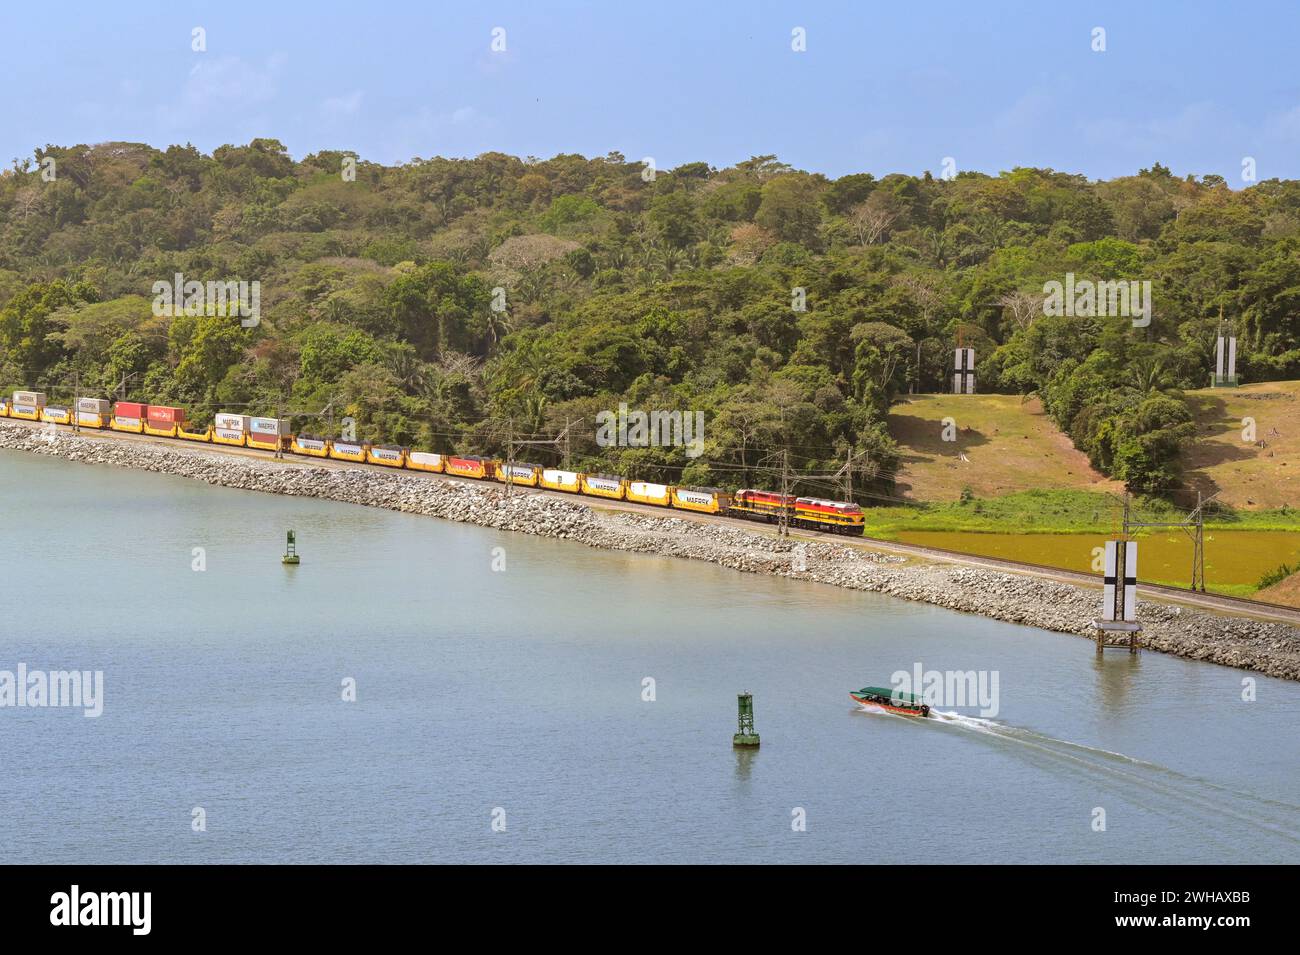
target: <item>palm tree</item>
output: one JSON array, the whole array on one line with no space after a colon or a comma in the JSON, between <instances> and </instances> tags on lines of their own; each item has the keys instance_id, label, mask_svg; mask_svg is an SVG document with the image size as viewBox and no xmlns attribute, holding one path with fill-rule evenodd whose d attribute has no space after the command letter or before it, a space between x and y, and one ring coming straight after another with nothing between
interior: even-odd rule
<instances>
[{"instance_id":1,"label":"palm tree","mask_svg":"<svg viewBox=\"0 0 1300 955\"><path fill-rule=\"evenodd\" d=\"M1135 387L1141 394L1145 395L1163 390L1169 386L1169 376L1164 357L1157 355L1137 357L1131 365L1131 379Z\"/></svg>"}]
</instances>

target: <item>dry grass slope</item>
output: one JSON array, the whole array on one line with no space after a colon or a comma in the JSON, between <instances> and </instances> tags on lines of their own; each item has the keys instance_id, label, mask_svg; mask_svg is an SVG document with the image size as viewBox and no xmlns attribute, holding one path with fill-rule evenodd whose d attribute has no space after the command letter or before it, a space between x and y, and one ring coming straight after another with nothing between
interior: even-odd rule
<instances>
[{"instance_id":1,"label":"dry grass slope","mask_svg":"<svg viewBox=\"0 0 1300 955\"><path fill-rule=\"evenodd\" d=\"M1055 426L1036 399L1022 400L1018 395L910 395L894 407L889 418L890 431L899 444L900 458L897 493L913 501L957 501L964 486L970 486L977 496L986 498L1023 490L1054 489L1102 491L1122 491L1122 485L1093 470L1087 459ZM943 441L944 418L952 418L956 429L956 441Z\"/></svg>"},{"instance_id":2,"label":"dry grass slope","mask_svg":"<svg viewBox=\"0 0 1300 955\"><path fill-rule=\"evenodd\" d=\"M1203 389L1187 393L1197 419L1198 439L1186 456L1186 481L1207 494L1218 492L1220 500L1240 509L1300 507L1300 381L1249 384L1236 389ZM1256 444L1243 439L1247 417L1254 420Z\"/></svg>"}]
</instances>

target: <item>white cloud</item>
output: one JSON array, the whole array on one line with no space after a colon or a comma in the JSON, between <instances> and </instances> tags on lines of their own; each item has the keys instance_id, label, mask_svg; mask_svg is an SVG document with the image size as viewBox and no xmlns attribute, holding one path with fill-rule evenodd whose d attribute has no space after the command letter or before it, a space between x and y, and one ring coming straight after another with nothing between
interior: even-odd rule
<instances>
[{"instance_id":1,"label":"white cloud","mask_svg":"<svg viewBox=\"0 0 1300 955\"><path fill-rule=\"evenodd\" d=\"M229 118L232 113L246 114L256 107L273 99L276 94L278 77L287 58L282 54L274 54L261 65L249 63L238 56L214 56L205 53L197 59L182 86L176 102L159 107L159 119L168 126L186 128L199 125L218 112Z\"/></svg>"},{"instance_id":2,"label":"white cloud","mask_svg":"<svg viewBox=\"0 0 1300 955\"><path fill-rule=\"evenodd\" d=\"M356 90L346 95L328 98L322 102L320 109L324 115L335 118L354 115L359 111L363 97L362 91Z\"/></svg>"}]
</instances>

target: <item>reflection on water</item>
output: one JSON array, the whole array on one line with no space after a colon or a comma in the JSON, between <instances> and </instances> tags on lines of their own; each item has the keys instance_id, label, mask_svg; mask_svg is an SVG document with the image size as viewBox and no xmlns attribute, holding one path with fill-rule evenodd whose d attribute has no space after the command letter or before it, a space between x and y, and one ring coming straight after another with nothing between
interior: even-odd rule
<instances>
[{"instance_id":1,"label":"reflection on water","mask_svg":"<svg viewBox=\"0 0 1300 955\"><path fill-rule=\"evenodd\" d=\"M985 862L1294 862L1297 848L1300 685L1259 677L1257 702L1241 700L1241 672L1150 653L1096 652L1092 642L878 596L744 574L695 563L624 554L327 502L244 493L176 479L2 453L0 529L19 574L0 589L1 665L105 670L105 715L95 720L62 710L0 709L0 761L24 771L0 774L0 838L15 862L521 862ZM940 706L930 720L860 711L845 693L915 667L997 672L1001 696L995 720ZM737 688L752 689L761 750L732 748ZM303 565L280 565L286 528L297 530ZM193 807L207 811L208 832L190 830ZM507 810L507 832L490 829L493 808ZM791 831L794 808L807 810L807 832ZM1109 829L1093 832L1091 812L1104 806ZM507 571L492 571L494 547L506 548ZM207 571L192 571L193 547L205 548ZM356 680L356 702L343 702L342 681ZM645 677L655 679L655 700L641 698Z\"/></svg>"}]
</instances>

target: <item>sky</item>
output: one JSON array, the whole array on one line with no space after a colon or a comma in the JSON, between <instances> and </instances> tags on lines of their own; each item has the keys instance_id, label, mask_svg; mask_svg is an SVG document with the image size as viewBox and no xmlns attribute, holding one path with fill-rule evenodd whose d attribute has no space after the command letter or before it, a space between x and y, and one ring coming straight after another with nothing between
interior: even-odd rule
<instances>
[{"instance_id":1,"label":"sky","mask_svg":"<svg viewBox=\"0 0 1300 955\"><path fill-rule=\"evenodd\" d=\"M0 11L6 81L0 99L0 163L31 156L36 147L114 141L193 144L204 151L261 136L280 139L296 159L321 149L348 149L382 164L495 151L544 158L561 153L651 159L660 170L699 160L719 168L770 153L798 168L836 177L855 172L912 173L974 170L993 174L1019 166L1049 167L1098 179L1130 174L1160 161L1178 174L1216 174L1240 188L1247 157L1258 179L1300 178L1300 2L945 2L773 2L736 0L476 3L410 2L94 2L73 0L61 5L7 2ZM194 50L198 28L207 49Z\"/></svg>"}]
</instances>

